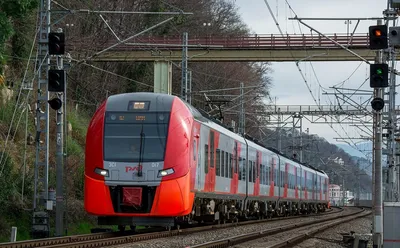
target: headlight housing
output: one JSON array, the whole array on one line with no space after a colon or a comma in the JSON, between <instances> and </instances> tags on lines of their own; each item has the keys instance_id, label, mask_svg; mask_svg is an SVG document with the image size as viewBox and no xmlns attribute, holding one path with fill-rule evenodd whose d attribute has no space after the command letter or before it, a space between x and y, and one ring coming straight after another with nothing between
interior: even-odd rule
<instances>
[{"instance_id":1,"label":"headlight housing","mask_svg":"<svg viewBox=\"0 0 400 248\"><path fill-rule=\"evenodd\" d=\"M109 175L109 174L108 170L99 168L95 168L95 173L105 177L108 177Z\"/></svg>"},{"instance_id":2,"label":"headlight housing","mask_svg":"<svg viewBox=\"0 0 400 248\"><path fill-rule=\"evenodd\" d=\"M173 168L168 168L170 169L160 170L159 169L158 176L159 177L161 177L173 174L174 172Z\"/></svg>"}]
</instances>

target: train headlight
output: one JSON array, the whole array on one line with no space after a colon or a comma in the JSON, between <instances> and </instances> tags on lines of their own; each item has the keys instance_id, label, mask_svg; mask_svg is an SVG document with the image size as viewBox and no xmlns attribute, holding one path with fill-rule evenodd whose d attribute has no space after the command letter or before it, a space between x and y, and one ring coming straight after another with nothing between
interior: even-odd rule
<instances>
[{"instance_id":1,"label":"train headlight","mask_svg":"<svg viewBox=\"0 0 400 248\"><path fill-rule=\"evenodd\" d=\"M96 173L105 177L108 177L109 173L108 170L97 168L95 169L95 173Z\"/></svg>"},{"instance_id":2,"label":"train headlight","mask_svg":"<svg viewBox=\"0 0 400 248\"><path fill-rule=\"evenodd\" d=\"M170 169L160 170L158 173L158 177L161 177L169 175L174 173L174 172L173 168L168 168Z\"/></svg>"}]
</instances>

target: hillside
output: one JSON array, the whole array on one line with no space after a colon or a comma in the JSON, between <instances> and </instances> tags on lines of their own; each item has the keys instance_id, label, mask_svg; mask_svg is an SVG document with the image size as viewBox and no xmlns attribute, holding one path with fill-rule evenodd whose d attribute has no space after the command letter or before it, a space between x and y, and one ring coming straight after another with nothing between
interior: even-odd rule
<instances>
[{"instance_id":1,"label":"hillside","mask_svg":"<svg viewBox=\"0 0 400 248\"><path fill-rule=\"evenodd\" d=\"M330 178L330 183L341 185L344 178L346 188L354 192L355 192L359 185L362 192L371 192L372 187L372 183L369 169L371 168L370 163L368 160L360 158L356 159L345 151L334 144L331 144L324 139L315 135L308 135L303 132L303 162L307 163L326 172ZM292 155L293 140L291 131L281 130L281 151L289 156ZM264 130L268 139L264 140L266 145L277 149L278 131L268 129ZM336 158L343 160L343 165L334 162ZM299 133L296 133L295 138L296 142L298 142ZM297 157L299 158L300 154L297 150ZM294 143L298 145L300 143Z\"/></svg>"},{"instance_id":2,"label":"hillside","mask_svg":"<svg viewBox=\"0 0 400 248\"><path fill-rule=\"evenodd\" d=\"M0 104L0 184L2 188L0 192L0 203L2 207L0 210L0 242L9 240L11 226L18 226L17 240L22 240L30 238L29 234L31 222L31 212L33 197L33 186L35 154L35 145L29 142L25 136L25 130L28 136L35 133L35 126L32 112L28 112L28 122L25 122L26 110L23 105L18 109L13 101L10 101L5 104ZM68 114L67 119L71 129L68 133L66 142L64 172L66 176L64 189L66 209L68 216L68 220L66 230L70 234L77 234L83 232L88 232L90 227L95 224L94 219L87 216L83 209L84 146L87 126L89 122L89 115L82 111L77 111L73 108L68 108ZM49 182L49 187L55 188L55 156L56 152L53 145L49 152L50 175ZM50 144L55 144L55 129L52 127L50 135ZM55 126L55 122L50 122L50 126ZM50 226L54 227L54 223Z\"/></svg>"}]
</instances>

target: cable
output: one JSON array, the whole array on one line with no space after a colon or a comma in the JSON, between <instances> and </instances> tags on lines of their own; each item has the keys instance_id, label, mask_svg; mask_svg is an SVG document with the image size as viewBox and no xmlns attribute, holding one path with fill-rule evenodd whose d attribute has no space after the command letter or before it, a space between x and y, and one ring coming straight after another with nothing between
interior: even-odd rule
<instances>
[{"instance_id":1,"label":"cable","mask_svg":"<svg viewBox=\"0 0 400 248\"><path fill-rule=\"evenodd\" d=\"M342 86L346 80L349 80L360 67L363 62L361 62L351 74L347 79L342 82ZM310 64L312 68L314 74L320 87L324 89L320 83L318 78L316 74L313 66L311 61L310 60ZM293 9L290 5L288 1L289 0L285 0L291 11L297 16L296 12ZM365 83L368 79L366 79L361 85L350 97L354 95ZM301 33L302 33L300 24L298 21L299 28ZM339 122L340 127L345 131L342 125ZM334 126L330 125L332 129L336 132L338 132L332 127ZM315 99L310 89L309 90L310 92L314 99ZM346 131L345 134L350 138ZM328 98L332 105L332 103L329 97ZM306 52L308 56L308 52L306 48ZM354 141L351 140L353 144L354 144ZM358 148L357 150L359 150ZM318 103L317 104L318 106Z\"/></svg>"},{"instance_id":2,"label":"cable","mask_svg":"<svg viewBox=\"0 0 400 248\"><path fill-rule=\"evenodd\" d=\"M27 162L26 164L27 156L27 151L28 127L28 113L29 113L28 109L29 103L26 103L25 112L26 110L25 117L25 140L23 160L23 164L22 181L21 191L22 199L22 203L24 200L24 194L25 180L26 168Z\"/></svg>"},{"instance_id":3,"label":"cable","mask_svg":"<svg viewBox=\"0 0 400 248\"><path fill-rule=\"evenodd\" d=\"M39 33L39 19L41 18L37 18L36 28L36 32L32 43L30 54L28 60L23 78L20 87L12 117L9 129L6 138L3 151L1 156L0 159L0 167L1 165L0 173L0 177L2 174L4 169L5 163L5 161L3 164L3 159L5 154L9 138L14 121L15 116L19 105L19 101L20 101L23 88L23 84L25 81L29 67L30 59L32 56L33 50L35 46L37 34ZM37 59L35 62L35 67L33 68L36 68ZM39 15L41 13L38 13L38 17ZM28 98L29 94L27 94ZM43 59L42 64L44 61Z\"/></svg>"}]
</instances>

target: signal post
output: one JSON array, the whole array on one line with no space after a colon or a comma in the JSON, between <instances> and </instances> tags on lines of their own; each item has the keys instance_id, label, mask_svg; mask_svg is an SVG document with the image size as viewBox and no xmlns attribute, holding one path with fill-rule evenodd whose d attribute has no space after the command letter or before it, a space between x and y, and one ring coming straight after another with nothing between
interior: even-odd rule
<instances>
[{"instance_id":1,"label":"signal post","mask_svg":"<svg viewBox=\"0 0 400 248\"><path fill-rule=\"evenodd\" d=\"M373 134L374 166L374 175L375 187L373 190L374 197L373 198L374 213L373 226L373 240L374 248L381 248L383 243L383 225L382 202L382 118L382 110L384 107L383 91L385 87L388 87L388 65L383 63L382 53L381 49L385 49L388 47L387 36L387 25L379 25L382 21L378 20L378 25L372 26L369 27L369 35L370 49L377 50L376 55L375 64L370 64L370 87L374 89L374 98L371 102L371 105L374 110L373 118L374 117L373 125L374 127Z\"/></svg>"},{"instance_id":2,"label":"signal post","mask_svg":"<svg viewBox=\"0 0 400 248\"><path fill-rule=\"evenodd\" d=\"M56 118L57 130L56 155L56 200L57 204L56 209L56 236L61 236L63 231L63 183L62 179L63 175L63 125L62 101L66 87L66 77L63 65L63 56L65 52L65 35L61 32L50 32L50 0L41 0L40 9L40 17L39 46L39 54L37 62L39 66L38 81L38 90L36 110L36 154L35 167L34 190L32 227L31 234L32 238L45 238L50 236L49 217L48 211L53 210L53 202L54 198L50 196L48 183L49 177L49 150L50 146L49 137L49 106L57 112ZM50 92L56 93L56 97L50 99Z\"/></svg>"}]
</instances>

